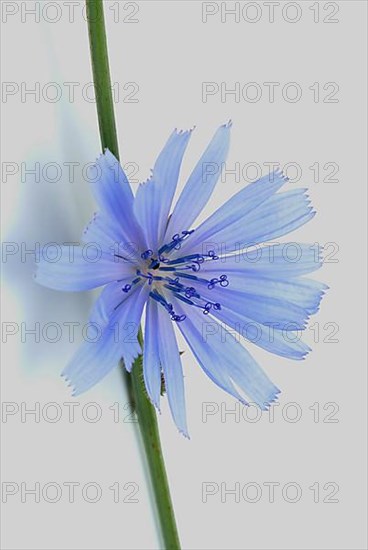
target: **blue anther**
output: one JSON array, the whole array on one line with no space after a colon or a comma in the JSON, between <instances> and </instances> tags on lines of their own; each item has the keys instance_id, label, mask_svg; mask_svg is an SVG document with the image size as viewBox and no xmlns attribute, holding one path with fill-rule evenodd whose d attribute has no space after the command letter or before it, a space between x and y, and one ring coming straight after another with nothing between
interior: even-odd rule
<instances>
[{"instance_id":1,"label":"blue anther","mask_svg":"<svg viewBox=\"0 0 368 550\"><path fill-rule=\"evenodd\" d=\"M141 258L145 260L152 256L153 255L153 251L150 249L149 249L145 251L141 254Z\"/></svg>"},{"instance_id":2,"label":"blue anther","mask_svg":"<svg viewBox=\"0 0 368 550\"><path fill-rule=\"evenodd\" d=\"M227 278L227 275L224 274L219 277L221 278L212 278L208 284L207 286L209 290L212 290L215 286L216 284L220 284L221 287L227 287L229 284L229 282Z\"/></svg>"},{"instance_id":3,"label":"blue anther","mask_svg":"<svg viewBox=\"0 0 368 550\"><path fill-rule=\"evenodd\" d=\"M219 258L215 253L215 251L213 250L209 250L207 254L207 256L213 260L218 260Z\"/></svg>"},{"instance_id":4,"label":"blue anther","mask_svg":"<svg viewBox=\"0 0 368 550\"><path fill-rule=\"evenodd\" d=\"M186 319L186 315L185 314L179 315L173 313L171 316L171 320L175 321L176 322L181 322L185 320Z\"/></svg>"},{"instance_id":5,"label":"blue anther","mask_svg":"<svg viewBox=\"0 0 368 550\"><path fill-rule=\"evenodd\" d=\"M227 287L229 284L229 282L227 278L227 275L224 274L220 276L220 286L223 287Z\"/></svg>"},{"instance_id":6,"label":"blue anther","mask_svg":"<svg viewBox=\"0 0 368 550\"><path fill-rule=\"evenodd\" d=\"M195 288L193 287L187 287L185 290L185 295L187 298L191 298L194 297L194 296L199 298L200 296L197 292Z\"/></svg>"},{"instance_id":7,"label":"blue anther","mask_svg":"<svg viewBox=\"0 0 368 550\"><path fill-rule=\"evenodd\" d=\"M172 304L167 302L166 299L155 290L149 293L150 297L151 297L162 305L166 310L169 314L172 321L179 322L184 321L186 317L186 315L177 315L174 310Z\"/></svg>"},{"instance_id":8,"label":"blue anther","mask_svg":"<svg viewBox=\"0 0 368 550\"><path fill-rule=\"evenodd\" d=\"M132 285L130 284L126 284L122 289L122 291L126 293L129 292L132 287Z\"/></svg>"},{"instance_id":9,"label":"blue anther","mask_svg":"<svg viewBox=\"0 0 368 550\"><path fill-rule=\"evenodd\" d=\"M196 261L190 266L193 271L196 272L200 271L201 267L200 263Z\"/></svg>"},{"instance_id":10,"label":"blue anther","mask_svg":"<svg viewBox=\"0 0 368 550\"><path fill-rule=\"evenodd\" d=\"M193 233L194 230L188 230L190 231L185 230L187 231L181 231L182 235L181 237L179 233L174 234L172 238L172 241L167 244L163 245L158 252L160 256L163 252L170 251L174 249L178 250L182 247L181 246L182 241L186 239L189 235Z\"/></svg>"}]
</instances>

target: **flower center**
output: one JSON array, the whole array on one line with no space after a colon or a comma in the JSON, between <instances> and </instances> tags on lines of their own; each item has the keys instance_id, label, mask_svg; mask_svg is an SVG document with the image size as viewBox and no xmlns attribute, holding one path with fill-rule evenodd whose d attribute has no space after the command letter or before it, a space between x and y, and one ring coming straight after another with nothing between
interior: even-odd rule
<instances>
[{"instance_id":1,"label":"flower center","mask_svg":"<svg viewBox=\"0 0 368 550\"><path fill-rule=\"evenodd\" d=\"M191 235L194 230L190 230L174 235L171 241L160 248L156 258L151 248L145 251L140 255L144 263L136 271L137 276L131 283L126 285L122 288L123 292L129 292L134 285L145 280L152 287L149 296L164 307L173 321L180 322L185 320L186 315L176 315L173 306L164 296L163 289L170 291L176 298L191 306L203 309L203 314L208 315L212 309L216 311L221 310L221 304L203 297L201 291L202 287L212 291L216 286L224 288L230 284L227 275L223 274L215 278L207 279L194 274L200 271L203 264L209 261L215 261L220 260L213 249L204 254L197 253L182 256L174 259L170 259L170 251L181 249L181 243Z\"/></svg>"}]
</instances>

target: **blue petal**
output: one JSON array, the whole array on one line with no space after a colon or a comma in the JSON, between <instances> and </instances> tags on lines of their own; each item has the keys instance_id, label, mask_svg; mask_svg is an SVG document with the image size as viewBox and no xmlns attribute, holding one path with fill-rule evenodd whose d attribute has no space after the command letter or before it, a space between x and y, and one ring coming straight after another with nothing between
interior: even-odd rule
<instances>
[{"instance_id":1,"label":"blue petal","mask_svg":"<svg viewBox=\"0 0 368 550\"><path fill-rule=\"evenodd\" d=\"M239 250L249 246L258 244L285 235L303 225L313 218L315 214L305 193L306 189L298 189L276 194L271 197L257 208L250 212L235 223L230 223L218 231L216 227L212 235L211 239L226 249L227 252Z\"/></svg>"},{"instance_id":2,"label":"blue petal","mask_svg":"<svg viewBox=\"0 0 368 550\"><path fill-rule=\"evenodd\" d=\"M283 254L283 243L279 246L261 247L257 252L262 252L257 261L249 261L248 257L242 253L223 257L215 261L208 261L201 264L201 276L207 279L218 278L225 273L229 284L228 289L260 297L275 298L291 303L305 310L307 315L311 315L317 311L324 292L328 287L322 283L306 278L298 278L299 275L313 271L321 266L320 249L316 255L315 247L293 243L285 243L285 245L291 244L296 245L299 256L297 262L287 260L287 256ZM226 288L222 291L226 294ZM253 255L253 260L257 257Z\"/></svg>"},{"instance_id":3,"label":"blue petal","mask_svg":"<svg viewBox=\"0 0 368 550\"><path fill-rule=\"evenodd\" d=\"M159 337L158 330L159 330L158 319L157 303L152 300L148 300L146 311L145 336L144 341L143 370L145 385L149 396L153 404L159 409L161 386L161 372L158 337Z\"/></svg>"},{"instance_id":4,"label":"blue petal","mask_svg":"<svg viewBox=\"0 0 368 550\"><path fill-rule=\"evenodd\" d=\"M228 278L232 290L261 298L275 298L287 302L287 307L292 304L305 310L306 316L311 315L317 312L322 298L328 286L315 280L305 278L285 279L278 279L262 278L255 275L245 277L237 276L232 272Z\"/></svg>"},{"instance_id":5,"label":"blue petal","mask_svg":"<svg viewBox=\"0 0 368 550\"><path fill-rule=\"evenodd\" d=\"M109 373L112 369L116 367L121 357L121 350L119 345L115 341L115 332L111 327L107 327L97 342L84 342L79 348L67 366L61 374L73 389L72 395L76 396L86 391L96 384Z\"/></svg>"},{"instance_id":6,"label":"blue petal","mask_svg":"<svg viewBox=\"0 0 368 550\"><path fill-rule=\"evenodd\" d=\"M137 337L144 306L147 301L151 289L147 283L137 289L138 290L132 289L128 294L129 296L128 300L124 300L118 308L117 311L122 310L119 316L118 321L119 339L122 343L122 356L126 370L130 372L132 368L134 361L141 349Z\"/></svg>"},{"instance_id":7,"label":"blue petal","mask_svg":"<svg viewBox=\"0 0 368 550\"><path fill-rule=\"evenodd\" d=\"M196 219L208 201L215 187L221 173L222 165L226 160L229 148L231 121L218 129L189 178L176 204L168 225L164 241L169 242L174 234L179 233L184 230L189 230ZM207 166L211 165L211 169L207 172Z\"/></svg>"},{"instance_id":8,"label":"blue petal","mask_svg":"<svg viewBox=\"0 0 368 550\"><path fill-rule=\"evenodd\" d=\"M236 386L247 396L249 400L255 403L263 410L267 409L270 403L274 401L279 391L266 375L247 351L234 337L228 330L213 319L206 319L201 313L190 306L175 301L175 311L179 314L186 314L187 318L178 325L183 335L199 363L208 376L220 387L244 403L244 397L236 390Z\"/></svg>"},{"instance_id":9,"label":"blue petal","mask_svg":"<svg viewBox=\"0 0 368 550\"><path fill-rule=\"evenodd\" d=\"M140 237L139 242L128 241L120 225L113 218L99 212L94 214L92 219L85 228L81 239L83 243L96 243L104 251L109 252L114 251L118 254L132 261L140 260L143 243L143 237Z\"/></svg>"},{"instance_id":10,"label":"blue petal","mask_svg":"<svg viewBox=\"0 0 368 550\"><path fill-rule=\"evenodd\" d=\"M127 178L119 162L110 151L106 149L104 154L100 155L96 162L96 167L98 176L91 183L92 192L102 212L106 215L107 219L112 219L119 226L119 233L116 237L117 241L131 242L139 246L142 241L142 234L141 229L133 213L133 207L134 197Z\"/></svg>"},{"instance_id":11,"label":"blue petal","mask_svg":"<svg viewBox=\"0 0 368 550\"><path fill-rule=\"evenodd\" d=\"M169 213L176 188L182 159L192 131L174 131L160 154L154 166L152 177L147 182L140 185L137 192L134 203L134 212L142 228L145 235L147 247L151 249L156 253L158 248L162 241L167 224Z\"/></svg>"},{"instance_id":12,"label":"blue petal","mask_svg":"<svg viewBox=\"0 0 368 550\"><path fill-rule=\"evenodd\" d=\"M226 308L222 307L221 310L213 311L214 317L224 323L229 327L251 342L264 349L272 353L295 360L301 360L312 350L300 339L300 335L294 331L280 330L276 327L272 325L266 325L255 322L243 313L239 312L235 312Z\"/></svg>"},{"instance_id":13,"label":"blue petal","mask_svg":"<svg viewBox=\"0 0 368 550\"><path fill-rule=\"evenodd\" d=\"M127 277L133 277L135 272L133 264L116 257L111 253L102 252L98 245L93 248L61 246L58 249L58 255L53 262L45 260L45 254L43 254L43 258L37 265L37 272L34 279L40 284L56 290L69 291L78 291L91 289Z\"/></svg>"},{"instance_id":14,"label":"blue petal","mask_svg":"<svg viewBox=\"0 0 368 550\"><path fill-rule=\"evenodd\" d=\"M85 341L80 347L62 374L73 388L73 395L78 395L86 391L97 383L115 367L122 357L126 369L131 370L132 364L141 351L137 338L138 327L144 304L148 294L148 287L144 285L131 291L126 302L118 308L110 318L108 326L102 327L96 324L94 334L89 336L89 340L96 338L95 342Z\"/></svg>"},{"instance_id":15,"label":"blue petal","mask_svg":"<svg viewBox=\"0 0 368 550\"><path fill-rule=\"evenodd\" d=\"M201 265L201 273L211 275L211 277L217 277L223 273L228 274L232 281L234 277L240 277L244 280L246 277L253 276L264 278L280 279L283 278L292 278L312 272L320 268L322 264L321 257L321 248L314 245L291 242L286 242L273 245L248 249L244 252L240 251L232 255L222 256L219 260L213 261L207 261Z\"/></svg>"},{"instance_id":16,"label":"blue petal","mask_svg":"<svg viewBox=\"0 0 368 550\"><path fill-rule=\"evenodd\" d=\"M137 219L141 226L144 238L145 246L144 245L145 250L151 249L156 253L158 249L158 222L160 215L160 192L152 177L145 182L140 184L137 191L134 203L134 212Z\"/></svg>"},{"instance_id":17,"label":"blue petal","mask_svg":"<svg viewBox=\"0 0 368 550\"><path fill-rule=\"evenodd\" d=\"M94 214L94 216L84 229L81 240L85 243L97 243L103 250L110 251L116 242L119 242L125 238L118 223L111 217L110 218L105 214L99 212Z\"/></svg>"},{"instance_id":18,"label":"blue petal","mask_svg":"<svg viewBox=\"0 0 368 550\"><path fill-rule=\"evenodd\" d=\"M251 214L255 209L277 192L288 179L279 171L274 172L248 185L230 199L198 227L188 240L183 243L180 251L176 252L176 256L181 255L184 251L188 253L193 250L197 253L204 242L211 240L221 231L232 226L240 221L243 228L246 227L245 222L247 215Z\"/></svg>"},{"instance_id":19,"label":"blue petal","mask_svg":"<svg viewBox=\"0 0 368 550\"><path fill-rule=\"evenodd\" d=\"M186 415L183 374L180 356L174 331L173 324L167 311L161 306L157 304L158 323L156 329L156 337L158 345L158 351L165 381L165 386L172 415L175 422L180 432L187 437L189 437L187 428Z\"/></svg>"},{"instance_id":20,"label":"blue petal","mask_svg":"<svg viewBox=\"0 0 368 550\"><path fill-rule=\"evenodd\" d=\"M89 317L89 322L93 323L100 327L102 330L108 326L112 317L114 316L117 310L125 301L129 299L132 291L128 292L124 292L123 289L126 284L131 283L131 277L127 277L118 282L114 282L109 284L104 287L100 295L94 304Z\"/></svg>"},{"instance_id":21,"label":"blue petal","mask_svg":"<svg viewBox=\"0 0 368 550\"><path fill-rule=\"evenodd\" d=\"M293 303L277 296L266 296L259 294L248 293L227 288L216 287L210 290L204 285L200 287L200 294L206 300L219 303L233 311L238 312L243 312L252 320L262 324L278 324L278 328L284 329L289 326L289 330L303 330L305 327L310 315L308 310L295 303ZM264 288L267 288L268 280Z\"/></svg>"}]
</instances>

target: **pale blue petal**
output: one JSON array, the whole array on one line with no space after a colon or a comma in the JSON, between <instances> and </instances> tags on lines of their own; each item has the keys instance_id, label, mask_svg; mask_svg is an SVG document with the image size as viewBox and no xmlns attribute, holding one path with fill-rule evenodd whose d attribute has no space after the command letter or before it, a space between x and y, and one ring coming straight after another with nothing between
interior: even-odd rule
<instances>
[{"instance_id":1,"label":"pale blue petal","mask_svg":"<svg viewBox=\"0 0 368 550\"><path fill-rule=\"evenodd\" d=\"M124 292L123 289L126 284L130 284L132 280L132 277L127 277L117 282L112 282L104 287L100 295L94 304L89 317L89 322L93 323L100 327L103 329L108 326L110 320L115 314L117 310L125 301L129 299L132 291Z\"/></svg>"},{"instance_id":2,"label":"pale blue petal","mask_svg":"<svg viewBox=\"0 0 368 550\"><path fill-rule=\"evenodd\" d=\"M189 251L200 252L204 243L211 241L218 241L216 235L222 231L233 226L240 221L242 227L246 227L245 222L246 217L250 214L258 207L278 191L287 179L280 171L276 171L248 185L230 199L198 227L195 231L182 245L181 250L177 251L175 255L177 257L184 253L189 253Z\"/></svg>"},{"instance_id":3,"label":"pale blue petal","mask_svg":"<svg viewBox=\"0 0 368 550\"><path fill-rule=\"evenodd\" d=\"M130 372L133 366L134 361L137 357L141 350L141 348L138 342L138 333L145 303L146 303L151 289L146 282L143 286L139 287L136 292L134 288L127 294L131 296L121 304L117 310L122 309L118 319L118 323L119 341L122 342L122 356L126 370Z\"/></svg>"},{"instance_id":4,"label":"pale blue petal","mask_svg":"<svg viewBox=\"0 0 368 550\"><path fill-rule=\"evenodd\" d=\"M160 404L161 382L161 368L159 350L159 334L158 313L157 309L159 306L154 300L149 299L147 303L146 312L145 334L144 343L143 366L143 372L146 389L152 403L159 409Z\"/></svg>"},{"instance_id":5,"label":"pale blue petal","mask_svg":"<svg viewBox=\"0 0 368 550\"><path fill-rule=\"evenodd\" d=\"M140 261L143 244L143 237L140 238L140 242L127 241L123 231L122 231L120 226L113 218L99 212L94 214L94 216L85 229L81 239L83 243L96 243L103 251L116 253L131 261Z\"/></svg>"},{"instance_id":6,"label":"pale blue petal","mask_svg":"<svg viewBox=\"0 0 368 550\"><path fill-rule=\"evenodd\" d=\"M132 364L141 351L137 337L137 333L144 303L148 295L147 285L134 288L126 300L114 313L110 318L108 325L102 329L97 322L95 328L91 323L88 337L89 341L85 341L80 347L62 374L73 388L73 395L79 395L93 386L117 366L120 359L124 359L124 364L127 369L131 369ZM89 340L96 339L95 343Z\"/></svg>"},{"instance_id":7,"label":"pale blue petal","mask_svg":"<svg viewBox=\"0 0 368 550\"><path fill-rule=\"evenodd\" d=\"M144 232L146 240L146 245L156 253L162 241L167 224L172 202L175 192L183 156L191 135L191 131L182 131L178 132L175 130L170 137L159 156L154 166L152 177L145 183L139 186L134 203L134 212Z\"/></svg>"},{"instance_id":8,"label":"pale blue petal","mask_svg":"<svg viewBox=\"0 0 368 550\"><path fill-rule=\"evenodd\" d=\"M37 265L37 271L35 277L36 282L43 285L56 290L69 291L79 291L92 289L123 278L134 276L134 265L115 256L101 251L99 247L88 247L60 246L58 249L58 254L52 262L46 260L46 252L42 254L43 258Z\"/></svg>"},{"instance_id":9,"label":"pale blue petal","mask_svg":"<svg viewBox=\"0 0 368 550\"><path fill-rule=\"evenodd\" d=\"M165 387L172 415L175 422L180 432L188 438L186 414L183 373L180 356L172 322L168 313L162 306L158 305L157 308L158 318L157 331L156 336L158 343L160 361L164 376L165 382Z\"/></svg>"},{"instance_id":10,"label":"pale blue petal","mask_svg":"<svg viewBox=\"0 0 368 550\"><path fill-rule=\"evenodd\" d=\"M201 265L201 273L205 274L212 277L218 277L220 273L227 273L232 281L234 276L243 278L251 276L276 279L291 278L306 274L314 271L320 268L322 264L321 255L321 247L315 245L292 242L287 242L271 245L251 248L244 251L240 251L234 254L220 257L220 259L215 261L207 261Z\"/></svg>"},{"instance_id":11,"label":"pale blue petal","mask_svg":"<svg viewBox=\"0 0 368 550\"><path fill-rule=\"evenodd\" d=\"M211 261L201 264L201 278L208 280L217 279L226 274L228 284L227 288L216 287L216 296L221 304L221 295L226 298L228 290L261 298L276 298L295 305L305 310L306 315L314 314L318 309L321 300L328 287L324 284L314 280L302 277L295 277L296 274L314 270L316 264L319 268L320 262L316 263L313 259L304 261L300 260L299 264L284 262L278 262L272 263L266 262L252 265L245 261L236 261L236 257L240 258L237 254L235 257L222 258L216 261ZM209 299L214 289L210 291L205 283L199 282L203 294ZM243 264L247 267L242 269ZM276 266L274 271L272 265Z\"/></svg>"},{"instance_id":12,"label":"pale blue petal","mask_svg":"<svg viewBox=\"0 0 368 550\"><path fill-rule=\"evenodd\" d=\"M216 287L210 291L205 285L200 287L200 294L206 300L216 302L234 311L244 312L251 319L262 324L273 323L277 323L279 328L284 328L287 326L293 326L295 330L303 330L306 326L309 316L308 311L298 305L275 296L265 296L231 290L230 287L224 288Z\"/></svg>"},{"instance_id":13,"label":"pale blue petal","mask_svg":"<svg viewBox=\"0 0 368 550\"><path fill-rule=\"evenodd\" d=\"M120 347L115 340L115 332L112 328L108 327L96 342L84 341L64 370L62 375L72 389L73 396L76 396L86 391L92 387L108 374L111 370L117 366L121 357L121 351Z\"/></svg>"},{"instance_id":14,"label":"pale blue petal","mask_svg":"<svg viewBox=\"0 0 368 550\"><path fill-rule=\"evenodd\" d=\"M91 183L91 187L96 201L102 211L108 219L112 219L119 227L119 232L115 240L135 243L137 247L141 245L142 239L142 234L141 229L134 216L133 207L134 197L127 178L120 164L111 152L106 149L104 154L100 155L96 162L96 169L98 176Z\"/></svg>"},{"instance_id":15,"label":"pale blue petal","mask_svg":"<svg viewBox=\"0 0 368 550\"><path fill-rule=\"evenodd\" d=\"M262 243L285 235L303 225L313 218L315 214L304 189L299 189L276 194L271 197L257 208L233 224L223 228L219 231L215 231L210 239L228 252L236 251L246 247Z\"/></svg>"},{"instance_id":16,"label":"pale blue petal","mask_svg":"<svg viewBox=\"0 0 368 550\"><path fill-rule=\"evenodd\" d=\"M248 340L258 346L272 353L295 360L302 360L311 351L310 347L302 341L298 332L278 329L272 325L264 325L254 321L241 312L236 312L223 307L217 311L212 310L214 317L222 322Z\"/></svg>"},{"instance_id":17,"label":"pale blue petal","mask_svg":"<svg viewBox=\"0 0 368 550\"><path fill-rule=\"evenodd\" d=\"M220 387L235 397L244 402L242 395L235 389L234 385L240 389L250 401L255 403L262 409L267 409L271 402L275 400L279 391L247 351L226 328L222 326L214 319L209 319L200 312L192 307L175 300L175 309L178 314L186 314L187 318L182 322L178 323L179 328L201 366L208 376Z\"/></svg>"},{"instance_id":18,"label":"pale blue petal","mask_svg":"<svg viewBox=\"0 0 368 550\"><path fill-rule=\"evenodd\" d=\"M289 304L293 304L300 308L304 309L307 315L311 315L317 312L322 298L328 287L324 284L314 280L305 278L285 279L278 279L262 278L255 275L245 277L231 273L228 279L230 283L228 288L237 292L243 292L248 295L252 295L261 299L276 298L287 303L286 306L289 307Z\"/></svg>"},{"instance_id":19,"label":"pale blue petal","mask_svg":"<svg viewBox=\"0 0 368 550\"><path fill-rule=\"evenodd\" d=\"M119 225L113 218L99 212L96 212L91 220L84 229L81 239L83 243L89 243L93 242L98 244L104 251L111 251L113 248L115 243L120 242L124 237L124 236Z\"/></svg>"},{"instance_id":20,"label":"pale blue petal","mask_svg":"<svg viewBox=\"0 0 368 550\"><path fill-rule=\"evenodd\" d=\"M229 148L231 121L218 129L190 176L176 204L169 222L164 240L169 243L173 235L185 230L189 230L196 219L208 201L215 187L221 173L223 163L226 161Z\"/></svg>"},{"instance_id":21,"label":"pale blue petal","mask_svg":"<svg viewBox=\"0 0 368 550\"><path fill-rule=\"evenodd\" d=\"M140 184L137 191L134 203L134 212L137 219L141 226L145 243L144 248L146 250L150 249L156 253L158 249L158 222L160 214L160 191L151 177L145 182Z\"/></svg>"}]
</instances>

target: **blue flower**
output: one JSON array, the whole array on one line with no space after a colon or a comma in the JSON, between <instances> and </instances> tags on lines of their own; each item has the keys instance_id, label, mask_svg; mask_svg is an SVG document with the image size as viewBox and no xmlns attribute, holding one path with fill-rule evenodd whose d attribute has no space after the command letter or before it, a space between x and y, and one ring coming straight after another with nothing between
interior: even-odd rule
<instances>
[{"instance_id":1,"label":"blue flower","mask_svg":"<svg viewBox=\"0 0 368 550\"><path fill-rule=\"evenodd\" d=\"M134 197L125 173L113 155L108 150L95 162L99 176L91 185L99 210L85 230L82 245L76 248L61 247L61 259L53 264L44 259L39 263L36 278L39 283L57 290L81 291L105 285L91 312L90 321L96 332L96 337L84 342L62 374L73 387L73 395L78 395L97 383L123 359L125 368L130 371L136 358L142 351L137 336L142 315L145 307L143 365L144 381L150 401L159 409L162 373L173 418L180 431L187 435L183 373L174 327L177 326L204 372L220 387L244 403L246 398L266 410L280 392L238 340L240 335L273 353L292 359L303 359L310 349L299 337L310 316L317 311L326 286L311 279L300 277L317 269L321 266L320 249L310 245L294 243L264 244L288 233L309 221L315 214L303 188L277 193L287 180L279 170L245 187L199 225L194 224L211 196L228 153L231 123L219 128L189 178L173 209L172 205L183 157L192 131L174 131L156 161L149 180L140 185ZM98 252L91 256L93 245Z\"/></svg>"}]
</instances>

